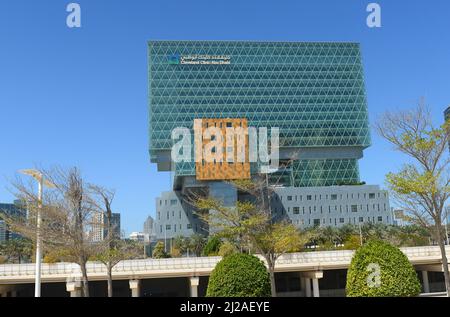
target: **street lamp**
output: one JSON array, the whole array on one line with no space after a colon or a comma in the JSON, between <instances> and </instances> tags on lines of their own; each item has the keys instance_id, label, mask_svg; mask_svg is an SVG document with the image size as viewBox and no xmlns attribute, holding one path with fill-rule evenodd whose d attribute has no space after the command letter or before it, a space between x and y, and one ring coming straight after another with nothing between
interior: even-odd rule
<instances>
[{"instance_id":1,"label":"street lamp","mask_svg":"<svg viewBox=\"0 0 450 317\"><path fill-rule=\"evenodd\" d=\"M51 188L57 187L52 183L44 179L44 177L41 172L33 169L27 169L25 170L21 170L20 173L31 176L38 181L38 199L37 222L36 245L36 256L35 279L35 297L40 297L41 293L41 263L42 259L41 240L40 232L41 222L41 213L43 197L43 186Z\"/></svg>"}]
</instances>

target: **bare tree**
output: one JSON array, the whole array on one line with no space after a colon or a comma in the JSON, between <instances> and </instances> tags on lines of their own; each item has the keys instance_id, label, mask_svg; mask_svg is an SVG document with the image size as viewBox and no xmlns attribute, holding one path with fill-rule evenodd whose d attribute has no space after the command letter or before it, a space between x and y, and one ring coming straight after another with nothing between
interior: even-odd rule
<instances>
[{"instance_id":1,"label":"bare tree","mask_svg":"<svg viewBox=\"0 0 450 317\"><path fill-rule=\"evenodd\" d=\"M36 240L36 223L38 208L42 219L40 234L44 248L58 254L62 258L68 261L76 263L80 266L82 283L82 296L89 297L89 289L86 265L88 260L99 252L100 246L92 243L89 239L87 232L90 228L92 212L96 210L96 206L78 169L74 168L67 170L60 168L55 168L51 170L39 170L45 178L55 185L55 189L46 191L41 205L33 187L25 184L18 178L12 185L17 198L27 203L28 215L26 219L22 217L7 217L6 220L13 230L34 241Z\"/></svg>"},{"instance_id":2,"label":"bare tree","mask_svg":"<svg viewBox=\"0 0 450 317\"><path fill-rule=\"evenodd\" d=\"M99 198L96 204L98 209L97 213L103 215L98 219L101 219L101 223L97 223L94 225L101 227L106 233L102 238L101 246L104 248L95 257L95 259L101 262L106 266L107 270L108 297L113 297L113 285L112 270L120 261L132 258L136 258L141 256L141 247L129 242L120 240L120 234L116 234L116 226L113 222L112 204L115 194L115 192L96 185L91 185L90 188L93 194L94 194Z\"/></svg>"},{"instance_id":3,"label":"bare tree","mask_svg":"<svg viewBox=\"0 0 450 317\"><path fill-rule=\"evenodd\" d=\"M439 127L433 126L429 110L422 101L416 108L408 111L388 112L378 121L376 127L380 135L395 146L396 150L408 156L412 160L403 166L399 173L389 173L386 177L394 197L398 203L407 213L410 221L428 230L437 242L441 252L447 295L450 296L450 284L448 262L445 249L443 219L445 215L444 206L450 194L450 188L448 144L450 137L450 121Z\"/></svg>"}]
</instances>

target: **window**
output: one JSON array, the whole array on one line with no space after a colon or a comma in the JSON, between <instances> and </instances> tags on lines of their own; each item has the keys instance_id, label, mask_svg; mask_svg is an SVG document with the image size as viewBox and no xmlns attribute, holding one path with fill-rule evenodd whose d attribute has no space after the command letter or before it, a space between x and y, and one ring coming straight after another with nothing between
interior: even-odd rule
<instances>
[{"instance_id":1,"label":"window","mask_svg":"<svg viewBox=\"0 0 450 317\"><path fill-rule=\"evenodd\" d=\"M232 123L231 122L227 122L226 125L226 127L232 127Z\"/></svg>"},{"instance_id":2,"label":"window","mask_svg":"<svg viewBox=\"0 0 450 317\"><path fill-rule=\"evenodd\" d=\"M312 200L312 195L307 195L307 199L308 201Z\"/></svg>"},{"instance_id":3,"label":"window","mask_svg":"<svg viewBox=\"0 0 450 317\"><path fill-rule=\"evenodd\" d=\"M357 205L351 205L351 212L357 212L358 210L357 209Z\"/></svg>"},{"instance_id":4,"label":"window","mask_svg":"<svg viewBox=\"0 0 450 317\"><path fill-rule=\"evenodd\" d=\"M166 225L166 230L171 230L171 225Z\"/></svg>"},{"instance_id":5,"label":"window","mask_svg":"<svg viewBox=\"0 0 450 317\"><path fill-rule=\"evenodd\" d=\"M369 199L375 199L375 193L369 193Z\"/></svg>"},{"instance_id":6,"label":"window","mask_svg":"<svg viewBox=\"0 0 450 317\"><path fill-rule=\"evenodd\" d=\"M187 229L192 229L192 224L187 224Z\"/></svg>"},{"instance_id":7,"label":"window","mask_svg":"<svg viewBox=\"0 0 450 317\"><path fill-rule=\"evenodd\" d=\"M299 214L299 207L293 207L293 213L295 214Z\"/></svg>"},{"instance_id":8,"label":"window","mask_svg":"<svg viewBox=\"0 0 450 317\"><path fill-rule=\"evenodd\" d=\"M342 223L344 223L345 219L344 221L344 218L339 218L339 222Z\"/></svg>"},{"instance_id":9,"label":"window","mask_svg":"<svg viewBox=\"0 0 450 317\"><path fill-rule=\"evenodd\" d=\"M314 219L314 223L313 221L314 226L320 226L320 219Z\"/></svg>"},{"instance_id":10,"label":"window","mask_svg":"<svg viewBox=\"0 0 450 317\"><path fill-rule=\"evenodd\" d=\"M364 221L363 217L359 217L359 222L364 222Z\"/></svg>"},{"instance_id":11,"label":"window","mask_svg":"<svg viewBox=\"0 0 450 317\"><path fill-rule=\"evenodd\" d=\"M287 196L287 200L289 201L292 201L292 196Z\"/></svg>"},{"instance_id":12,"label":"window","mask_svg":"<svg viewBox=\"0 0 450 317\"><path fill-rule=\"evenodd\" d=\"M377 219L379 222L382 222L382 216L378 216Z\"/></svg>"},{"instance_id":13,"label":"window","mask_svg":"<svg viewBox=\"0 0 450 317\"><path fill-rule=\"evenodd\" d=\"M337 194L333 194L332 196L331 194L331 200L337 200Z\"/></svg>"},{"instance_id":14,"label":"window","mask_svg":"<svg viewBox=\"0 0 450 317\"><path fill-rule=\"evenodd\" d=\"M170 199L170 205L172 206L177 204L177 200L176 199L172 199L171 201Z\"/></svg>"}]
</instances>

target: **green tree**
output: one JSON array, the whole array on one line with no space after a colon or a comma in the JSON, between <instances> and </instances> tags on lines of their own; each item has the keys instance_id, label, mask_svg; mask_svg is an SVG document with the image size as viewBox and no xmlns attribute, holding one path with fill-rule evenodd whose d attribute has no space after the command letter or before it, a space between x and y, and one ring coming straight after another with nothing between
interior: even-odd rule
<instances>
[{"instance_id":1,"label":"green tree","mask_svg":"<svg viewBox=\"0 0 450 317\"><path fill-rule=\"evenodd\" d=\"M250 201L238 201L235 207L224 206L222 202L209 197L200 197L195 200L197 208L201 211L200 216L208 223L210 228L214 228L218 235L230 241L236 242L238 248L245 246L255 251L263 256L267 263L270 279L272 297L276 297L275 275L274 273L276 260L283 254L290 252L298 251L307 241L306 237L300 233L294 225L287 221L274 219L271 210L270 201L274 198L274 194L269 186L267 186L267 178L255 176L253 180L243 180L232 182L237 189L248 194L251 199Z\"/></svg>"},{"instance_id":2,"label":"green tree","mask_svg":"<svg viewBox=\"0 0 450 317\"><path fill-rule=\"evenodd\" d=\"M235 245L232 243L228 241L224 241L226 242L222 243L218 252L218 255L224 257L238 252L238 251Z\"/></svg>"},{"instance_id":3,"label":"green tree","mask_svg":"<svg viewBox=\"0 0 450 317\"><path fill-rule=\"evenodd\" d=\"M197 256L201 256L202 252L203 249L206 243L206 239L203 235L199 234L194 234L190 236L188 240L188 249L194 253L196 257Z\"/></svg>"},{"instance_id":4,"label":"green tree","mask_svg":"<svg viewBox=\"0 0 450 317\"><path fill-rule=\"evenodd\" d=\"M152 253L152 257L156 259L167 258L169 257L165 250L164 242L160 241L158 242L157 242L154 248Z\"/></svg>"},{"instance_id":5,"label":"green tree","mask_svg":"<svg viewBox=\"0 0 450 317\"><path fill-rule=\"evenodd\" d=\"M348 297L400 297L417 296L420 292L421 287L416 272L406 256L397 248L385 242L372 240L367 243L356 251L353 257L347 273L347 279L346 292Z\"/></svg>"},{"instance_id":6,"label":"green tree","mask_svg":"<svg viewBox=\"0 0 450 317\"><path fill-rule=\"evenodd\" d=\"M6 261L12 263L23 263L24 260L29 260L32 258L33 246L31 239L21 238L18 239L13 239L5 241L2 243L0 243L0 255L6 258Z\"/></svg>"},{"instance_id":7,"label":"green tree","mask_svg":"<svg viewBox=\"0 0 450 317\"><path fill-rule=\"evenodd\" d=\"M271 295L269 275L263 262L256 257L251 255L239 253L236 253L225 257L218 263L212 272L209 279L206 297L267 297Z\"/></svg>"},{"instance_id":8,"label":"green tree","mask_svg":"<svg viewBox=\"0 0 450 317\"><path fill-rule=\"evenodd\" d=\"M186 253L190 246L189 243L190 238L182 236L178 236L174 238L172 248L175 249L171 251L178 254L178 256L181 256Z\"/></svg>"},{"instance_id":9,"label":"green tree","mask_svg":"<svg viewBox=\"0 0 450 317\"><path fill-rule=\"evenodd\" d=\"M208 256L217 255L219 251L222 244L222 242L220 238L214 235L214 236L209 237L208 241L207 242L202 251L202 253L204 256Z\"/></svg>"},{"instance_id":10,"label":"green tree","mask_svg":"<svg viewBox=\"0 0 450 317\"><path fill-rule=\"evenodd\" d=\"M445 230L443 225L445 216L444 205L450 194L450 176L448 172L449 157L448 144L450 140L450 121L438 127L433 125L429 111L421 102L418 107L409 111L400 111L396 113L385 113L378 123L377 128L380 135L394 145L395 149L409 157L409 163L405 164L399 172L387 174L387 181L396 201L408 215L409 221L428 230L437 242L440 248L444 273L447 296L450 296L450 281L448 263L445 248Z\"/></svg>"}]
</instances>

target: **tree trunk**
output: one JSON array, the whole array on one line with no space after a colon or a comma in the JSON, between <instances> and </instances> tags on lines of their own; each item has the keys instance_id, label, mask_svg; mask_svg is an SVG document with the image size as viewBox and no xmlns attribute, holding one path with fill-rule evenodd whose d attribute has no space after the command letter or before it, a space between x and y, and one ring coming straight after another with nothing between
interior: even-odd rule
<instances>
[{"instance_id":1,"label":"tree trunk","mask_svg":"<svg viewBox=\"0 0 450 317\"><path fill-rule=\"evenodd\" d=\"M87 273L86 265L86 261L80 261L80 266L82 274L82 287L83 297L89 297L89 289Z\"/></svg>"},{"instance_id":2,"label":"tree trunk","mask_svg":"<svg viewBox=\"0 0 450 317\"><path fill-rule=\"evenodd\" d=\"M445 244L443 239L441 230L441 226L438 226L437 230L438 242L441 253L443 267L444 273L444 277L447 295L447 297L450 297L450 282L448 264L448 260L446 255Z\"/></svg>"},{"instance_id":3,"label":"tree trunk","mask_svg":"<svg viewBox=\"0 0 450 317\"><path fill-rule=\"evenodd\" d=\"M108 278L107 276L108 292L108 297L113 297L113 286L112 271L112 267L111 262L108 262L107 265L107 272Z\"/></svg>"},{"instance_id":4,"label":"tree trunk","mask_svg":"<svg viewBox=\"0 0 450 317\"><path fill-rule=\"evenodd\" d=\"M277 297L276 289L275 274L275 262L268 258L267 260L268 264L268 268L270 280L271 292L271 296L273 297Z\"/></svg>"}]
</instances>

